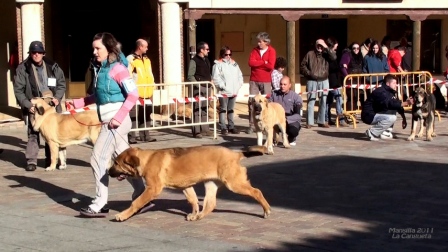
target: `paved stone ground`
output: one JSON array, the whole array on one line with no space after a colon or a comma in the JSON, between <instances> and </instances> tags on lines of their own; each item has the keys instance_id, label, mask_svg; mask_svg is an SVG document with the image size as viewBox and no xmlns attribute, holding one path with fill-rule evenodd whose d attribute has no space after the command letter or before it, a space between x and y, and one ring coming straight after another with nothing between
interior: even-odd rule
<instances>
[{"instance_id":1,"label":"paved stone ground","mask_svg":"<svg viewBox=\"0 0 448 252\"><path fill-rule=\"evenodd\" d=\"M135 216L123 223L116 223L112 220L115 213L126 208L130 203L131 187L127 182L110 181L110 216L102 219L90 219L78 218L78 209L87 205L94 192L93 176L89 167L90 145L72 146L68 148L68 169L64 171L45 172L42 167L44 158L42 149L39 158L39 169L34 172L24 172L25 128L3 128L0 132L0 140L5 150L0 156L0 209L3 215L0 221L0 247L6 251L20 250L33 251L266 251L448 251L448 169L447 165L448 121L446 115L442 115L442 122L436 122L437 137L431 142L420 140L405 142L410 130L396 129L397 140L369 142L364 135L367 125L360 123L357 128L314 128L301 130L297 146L291 149L275 148L275 155L258 157L244 160L252 184L261 190L272 207L272 216L268 219L262 219L262 208L250 198L234 194L225 189L219 192L216 210L199 222L186 222L185 215L191 210L181 191L165 190L155 202L156 206L151 211ZM153 132L158 142L135 145L144 148L156 148L208 145L222 145L235 149L256 143L255 134L231 135L214 139L191 139L189 129L180 128ZM428 238L411 238L398 232L402 229L424 235ZM236 122L242 130L247 124L247 115L241 112ZM202 200L203 186L199 185L195 189Z\"/></svg>"}]
</instances>

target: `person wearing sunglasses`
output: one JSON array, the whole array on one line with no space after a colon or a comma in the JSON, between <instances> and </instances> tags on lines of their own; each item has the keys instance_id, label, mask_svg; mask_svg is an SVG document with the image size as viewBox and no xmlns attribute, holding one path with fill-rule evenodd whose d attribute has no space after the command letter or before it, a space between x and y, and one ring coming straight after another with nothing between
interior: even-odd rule
<instances>
[{"instance_id":1,"label":"person wearing sunglasses","mask_svg":"<svg viewBox=\"0 0 448 252\"><path fill-rule=\"evenodd\" d=\"M361 74L363 69L363 57L360 51L360 44L356 42L352 42L350 46L343 51L341 59L339 63L339 66L341 70L342 76L342 81L348 74ZM356 89L346 88L347 98L347 110L355 110L356 108L358 93L354 90ZM357 84L362 80L359 78L352 78L347 80L348 84Z\"/></svg>"},{"instance_id":2,"label":"person wearing sunglasses","mask_svg":"<svg viewBox=\"0 0 448 252\"><path fill-rule=\"evenodd\" d=\"M223 46L220 51L220 59L214 61L214 65L212 71L213 82L221 95L225 95L227 97L219 97L219 103L220 107L219 114L219 123L222 135L233 134L240 134L239 130L235 128L233 120L234 116L234 108L236 100L236 96L243 83L243 76L239 66L231 57L232 53L231 49L227 46ZM228 124L226 126L226 115Z\"/></svg>"},{"instance_id":3,"label":"person wearing sunglasses","mask_svg":"<svg viewBox=\"0 0 448 252\"><path fill-rule=\"evenodd\" d=\"M199 82L204 81L205 83L197 84L193 85L192 95L195 97L197 96L206 97L212 95L212 89L210 85L205 82L212 81L211 72L211 65L208 56L210 49L209 45L205 42L202 41L197 44L196 49L196 54L190 61L188 71L187 80L190 82ZM207 106L207 101L194 102L193 105L194 113L193 118L193 122L204 122L208 121L207 114L208 109ZM200 125L192 126L192 132L193 138L201 139L204 135L207 136L213 136L213 132L211 132L208 124L206 125Z\"/></svg>"},{"instance_id":4,"label":"person wearing sunglasses","mask_svg":"<svg viewBox=\"0 0 448 252\"><path fill-rule=\"evenodd\" d=\"M48 97L47 102L55 106L58 113L62 113L62 108L60 103L66 91L66 83L63 71L56 62L45 56L46 52L42 41L32 41L29 46L28 57L17 66L14 82L14 90L15 96L25 116L27 116L28 140L25 154L27 161L26 171L32 171L36 170L37 162L37 158L39 150L39 132L32 130L31 121L34 116L35 110L30 100L34 97ZM45 144L45 167L49 166L51 162L50 151L48 144Z\"/></svg>"}]
</instances>

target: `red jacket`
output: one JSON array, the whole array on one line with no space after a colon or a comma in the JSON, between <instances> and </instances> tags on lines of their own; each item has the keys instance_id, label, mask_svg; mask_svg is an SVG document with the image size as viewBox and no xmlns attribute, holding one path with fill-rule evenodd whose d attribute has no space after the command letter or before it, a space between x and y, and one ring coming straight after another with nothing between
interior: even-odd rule
<instances>
[{"instance_id":1,"label":"red jacket","mask_svg":"<svg viewBox=\"0 0 448 252\"><path fill-rule=\"evenodd\" d=\"M248 63L251 69L250 81L261 82L271 82L271 72L273 71L276 59L276 52L273 47L269 45L267 50L261 58L259 47L254 48L251 53L249 59Z\"/></svg>"},{"instance_id":2,"label":"red jacket","mask_svg":"<svg viewBox=\"0 0 448 252\"><path fill-rule=\"evenodd\" d=\"M389 68L391 73L395 73L398 72L398 66L400 66L401 65L402 57L397 49L393 49L389 51L388 54L387 61L388 59Z\"/></svg>"}]
</instances>

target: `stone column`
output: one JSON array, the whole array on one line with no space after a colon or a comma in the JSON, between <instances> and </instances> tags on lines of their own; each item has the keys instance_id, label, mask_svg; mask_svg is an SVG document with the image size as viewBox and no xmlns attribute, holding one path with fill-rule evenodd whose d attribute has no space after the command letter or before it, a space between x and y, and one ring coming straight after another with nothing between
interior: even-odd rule
<instances>
[{"instance_id":1,"label":"stone column","mask_svg":"<svg viewBox=\"0 0 448 252\"><path fill-rule=\"evenodd\" d=\"M281 15L287 22L287 27L286 31L287 31L286 37L287 49L287 75L291 78L291 82L294 88L296 81L296 21L302 16L301 14L285 13ZM300 78L299 76L299 80L300 82Z\"/></svg>"},{"instance_id":2,"label":"stone column","mask_svg":"<svg viewBox=\"0 0 448 252\"><path fill-rule=\"evenodd\" d=\"M195 54L196 52L196 20L192 18L189 18L189 24L188 28L189 32L188 36L189 40L189 53L191 59Z\"/></svg>"},{"instance_id":3,"label":"stone column","mask_svg":"<svg viewBox=\"0 0 448 252\"><path fill-rule=\"evenodd\" d=\"M179 4L173 1L167 0L158 0L161 4L162 28L162 48L163 70L163 78L162 82L168 84L177 84L182 82L182 73L181 56L182 52L180 24L181 20L179 10ZM177 97L181 97L182 91L181 87L173 87L168 88L170 98Z\"/></svg>"},{"instance_id":4,"label":"stone column","mask_svg":"<svg viewBox=\"0 0 448 252\"><path fill-rule=\"evenodd\" d=\"M427 15L421 15L415 14L413 15L408 15L410 19L414 21L413 24L413 31L412 52L412 71L416 71L420 70L420 66L421 44L421 21L425 20L427 17Z\"/></svg>"},{"instance_id":5,"label":"stone column","mask_svg":"<svg viewBox=\"0 0 448 252\"><path fill-rule=\"evenodd\" d=\"M16 0L16 4L20 4L21 20L21 37L23 58L27 58L28 48L31 42L36 40L43 41L42 34L43 29L42 24L43 17L41 14L41 6L45 0Z\"/></svg>"}]
</instances>

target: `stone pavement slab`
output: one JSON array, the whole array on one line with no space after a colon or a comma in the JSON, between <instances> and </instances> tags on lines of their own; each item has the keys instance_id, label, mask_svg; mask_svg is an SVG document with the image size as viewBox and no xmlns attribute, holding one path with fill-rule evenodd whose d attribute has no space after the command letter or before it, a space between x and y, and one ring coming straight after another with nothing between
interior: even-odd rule
<instances>
[{"instance_id":1,"label":"stone pavement slab","mask_svg":"<svg viewBox=\"0 0 448 252\"><path fill-rule=\"evenodd\" d=\"M268 219L262 219L262 208L250 198L234 194L225 189L219 190L216 210L199 222L187 222L184 217L191 210L182 193L176 190L165 190L156 201L156 205L151 211L135 216L123 223L112 222L114 214L128 207L132 190L128 183L111 180L109 202L111 215L102 219L86 219L77 217L79 208L87 205L94 192L94 182L89 163L91 149L89 145L71 146L67 148L69 169L63 171L45 172L43 168L43 149L40 154L39 167L35 172L24 172L26 136L24 129L0 130L0 140L5 150L0 156L0 209L4 215L0 222L0 246L3 250L52 251L304 251L446 251L448 247L448 189L446 185L448 180L447 159L448 128L447 117L443 114L441 122L436 122L437 137L431 142L420 140L405 142L410 130L394 129L399 139L387 141L371 142L363 135L368 126L360 123L357 128L323 128L301 129L297 147L289 149L275 148L275 155L246 159L241 162L248 167L248 175L253 185L261 190L272 207L272 216ZM159 148L207 145L221 145L236 149L256 143L255 134L228 135L217 139L191 139L188 127L153 132L158 142L134 145L143 148ZM235 122L242 130L247 124L247 116L242 112ZM203 186L198 184L195 188L201 200L204 194Z\"/></svg>"}]
</instances>

